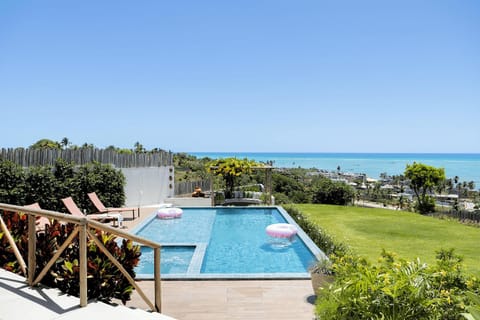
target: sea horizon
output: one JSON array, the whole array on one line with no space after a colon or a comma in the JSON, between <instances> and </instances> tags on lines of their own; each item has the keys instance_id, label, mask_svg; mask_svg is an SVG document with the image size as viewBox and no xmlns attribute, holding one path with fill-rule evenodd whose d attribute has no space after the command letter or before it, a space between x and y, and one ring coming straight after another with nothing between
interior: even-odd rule
<instances>
[{"instance_id":1,"label":"sea horizon","mask_svg":"<svg viewBox=\"0 0 480 320\"><path fill-rule=\"evenodd\" d=\"M379 178L381 173L385 173L389 175L396 175L403 174L407 165L416 162L422 163L436 167L444 168L447 178L453 178L458 175L460 181L473 181L478 189L480 185L480 153L403 153L383 152L379 153L367 152L186 152L189 154L201 158L207 157L212 158L224 158L229 157L246 158L260 162L273 161L273 166L281 168L292 168L299 167L307 169L313 168L330 171L336 171L339 166L341 171L350 173L365 174L369 177L374 178Z\"/></svg>"}]
</instances>

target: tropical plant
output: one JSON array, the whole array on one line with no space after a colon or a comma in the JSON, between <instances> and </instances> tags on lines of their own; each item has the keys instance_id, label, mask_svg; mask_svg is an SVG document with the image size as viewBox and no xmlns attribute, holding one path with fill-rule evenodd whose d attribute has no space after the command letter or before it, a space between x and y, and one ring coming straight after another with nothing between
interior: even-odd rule
<instances>
[{"instance_id":1,"label":"tropical plant","mask_svg":"<svg viewBox=\"0 0 480 320\"><path fill-rule=\"evenodd\" d=\"M461 258L455 255L453 250L441 250L437 255L437 264L429 266L419 260L407 261L396 257L393 253L383 252L378 264L374 265L362 259L350 256L332 257L332 268L335 275L335 282L330 286L321 289L317 300L316 312L321 319L394 319L403 320L458 319L459 313L464 311L467 300L466 291L479 289L479 281L472 277L464 275L461 269Z\"/></svg>"},{"instance_id":2,"label":"tropical plant","mask_svg":"<svg viewBox=\"0 0 480 320\"><path fill-rule=\"evenodd\" d=\"M417 209L420 213L424 214L435 211L435 200L429 195L440 185L442 185L445 180L445 170L442 168L437 168L420 163L414 163L411 165L406 165L405 177L410 180L410 185L414 192L417 198Z\"/></svg>"},{"instance_id":3,"label":"tropical plant","mask_svg":"<svg viewBox=\"0 0 480 320\"><path fill-rule=\"evenodd\" d=\"M60 142L61 146L66 149L70 144L71 146L71 144L70 140L66 137L64 137Z\"/></svg>"},{"instance_id":4,"label":"tropical plant","mask_svg":"<svg viewBox=\"0 0 480 320\"><path fill-rule=\"evenodd\" d=\"M224 179L226 189L225 194L226 198L231 198L237 181L242 175L246 175L252 173L254 167L262 165L252 160L245 159L229 158L224 158L211 161L206 164L207 171L215 175L220 176Z\"/></svg>"},{"instance_id":5,"label":"tropical plant","mask_svg":"<svg viewBox=\"0 0 480 320\"><path fill-rule=\"evenodd\" d=\"M472 292L467 292L467 295L474 305L473 305L469 307L468 308L469 313L462 313L461 315L465 318L469 320L480 320L480 297L479 295Z\"/></svg>"},{"instance_id":6,"label":"tropical plant","mask_svg":"<svg viewBox=\"0 0 480 320\"><path fill-rule=\"evenodd\" d=\"M99 299L105 301L109 301L113 298L121 299L123 303L130 299L133 287L118 269L95 244L93 240L89 240L87 246L87 295L89 299ZM64 292L75 296L79 296L79 267L78 263L79 251L78 238L68 246L43 279L42 284L52 287L57 287ZM46 226L45 232L39 233L37 237L36 250L36 259L37 267L35 272L37 276L62 244L63 244L73 230L74 225L61 223L57 221L53 221L50 226ZM107 249L120 263L132 277L135 277L134 269L139 262L140 252L140 247L123 238L122 242L118 242L116 236L99 230L94 230L95 235ZM2 211L2 217L25 261L27 261L28 247L28 226L27 215L23 213ZM12 249L4 234L0 231L0 266L11 272L19 272L20 268Z\"/></svg>"},{"instance_id":7,"label":"tropical plant","mask_svg":"<svg viewBox=\"0 0 480 320\"><path fill-rule=\"evenodd\" d=\"M141 143L137 141L134 145L134 153L142 153L146 152L146 150Z\"/></svg>"}]
</instances>

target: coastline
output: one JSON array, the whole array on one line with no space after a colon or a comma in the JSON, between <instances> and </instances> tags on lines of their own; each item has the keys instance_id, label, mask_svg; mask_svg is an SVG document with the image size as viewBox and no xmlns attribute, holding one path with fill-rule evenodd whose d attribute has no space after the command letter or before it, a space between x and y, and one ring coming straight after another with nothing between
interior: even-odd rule
<instances>
[{"instance_id":1,"label":"coastline","mask_svg":"<svg viewBox=\"0 0 480 320\"><path fill-rule=\"evenodd\" d=\"M246 158L260 162L273 161L273 166L281 168L294 168L298 167L307 169L314 168L321 170L336 171L339 166L340 171L346 173L365 174L369 177L378 179L381 173L385 173L388 175L398 175L403 174L407 164L411 164L414 162L419 162L436 167L444 168L447 178L453 178L458 175L460 181L473 181L477 187L480 186L480 153L322 153L313 153L249 152L190 152L191 155L201 158L205 157L214 158L222 158L229 157Z\"/></svg>"}]
</instances>

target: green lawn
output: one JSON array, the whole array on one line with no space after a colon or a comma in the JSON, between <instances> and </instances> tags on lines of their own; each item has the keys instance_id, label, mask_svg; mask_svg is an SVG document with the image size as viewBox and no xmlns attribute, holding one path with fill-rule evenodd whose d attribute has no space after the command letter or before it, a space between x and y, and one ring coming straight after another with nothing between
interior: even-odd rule
<instances>
[{"instance_id":1,"label":"green lawn","mask_svg":"<svg viewBox=\"0 0 480 320\"><path fill-rule=\"evenodd\" d=\"M340 206L301 204L296 207L322 228L339 240L343 241L353 248L356 253L365 257L374 263L380 255L382 248L397 253L400 257L410 260L420 258L422 262L426 262L430 264L435 262L435 251L443 248L447 249L454 248L456 253L464 257L464 262L466 271L480 277L480 228L464 225L454 221L449 221L423 216L419 214L392 210Z\"/></svg>"}]
</instances>

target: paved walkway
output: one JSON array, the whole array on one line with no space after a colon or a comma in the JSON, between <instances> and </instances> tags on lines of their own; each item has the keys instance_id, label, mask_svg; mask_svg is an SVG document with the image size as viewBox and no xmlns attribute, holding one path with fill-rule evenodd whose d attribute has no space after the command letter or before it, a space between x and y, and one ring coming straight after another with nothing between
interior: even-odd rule
<instances>
[{"instance_id":1,"label":"paved walkway","mask_svg":"<svg viewBox=\"0 0 480 320\"><path fill-rule=\"evenodd\" d=\"M313 311L314 307L312 303L314 298L310 280L281 280L217 281L172 281L162 281L162 313L180 320L199 320L206 319L210 320L245 319L258 320L262 319L295 320L310 320L314 319ZM153 281L140 281L139 285L149 297L153 297ZM147 309L146 305L135 292L127 305Z\"/></svg>"},{"instance_id":2,"label":"paved walkway","mask_svg":"<svg viewBox=\"0 0 480 320\"><path fill-rule=\"evenodd\" d=\"M79 298L63 294L59 290L38 286L34 288L30 288L25 282L25 278L16 274L0 269L0 320L23 320L27 319L44 320L86 320L105 319L110 318L116 320L129 320L133 319L140 320L175 320L170 317L157 313L150 313L145 311L145 309L135 309L126 307L122 305L111 305L94 301L90 302L84 309L79 306Z\"/></svg>"}]
</instances>

